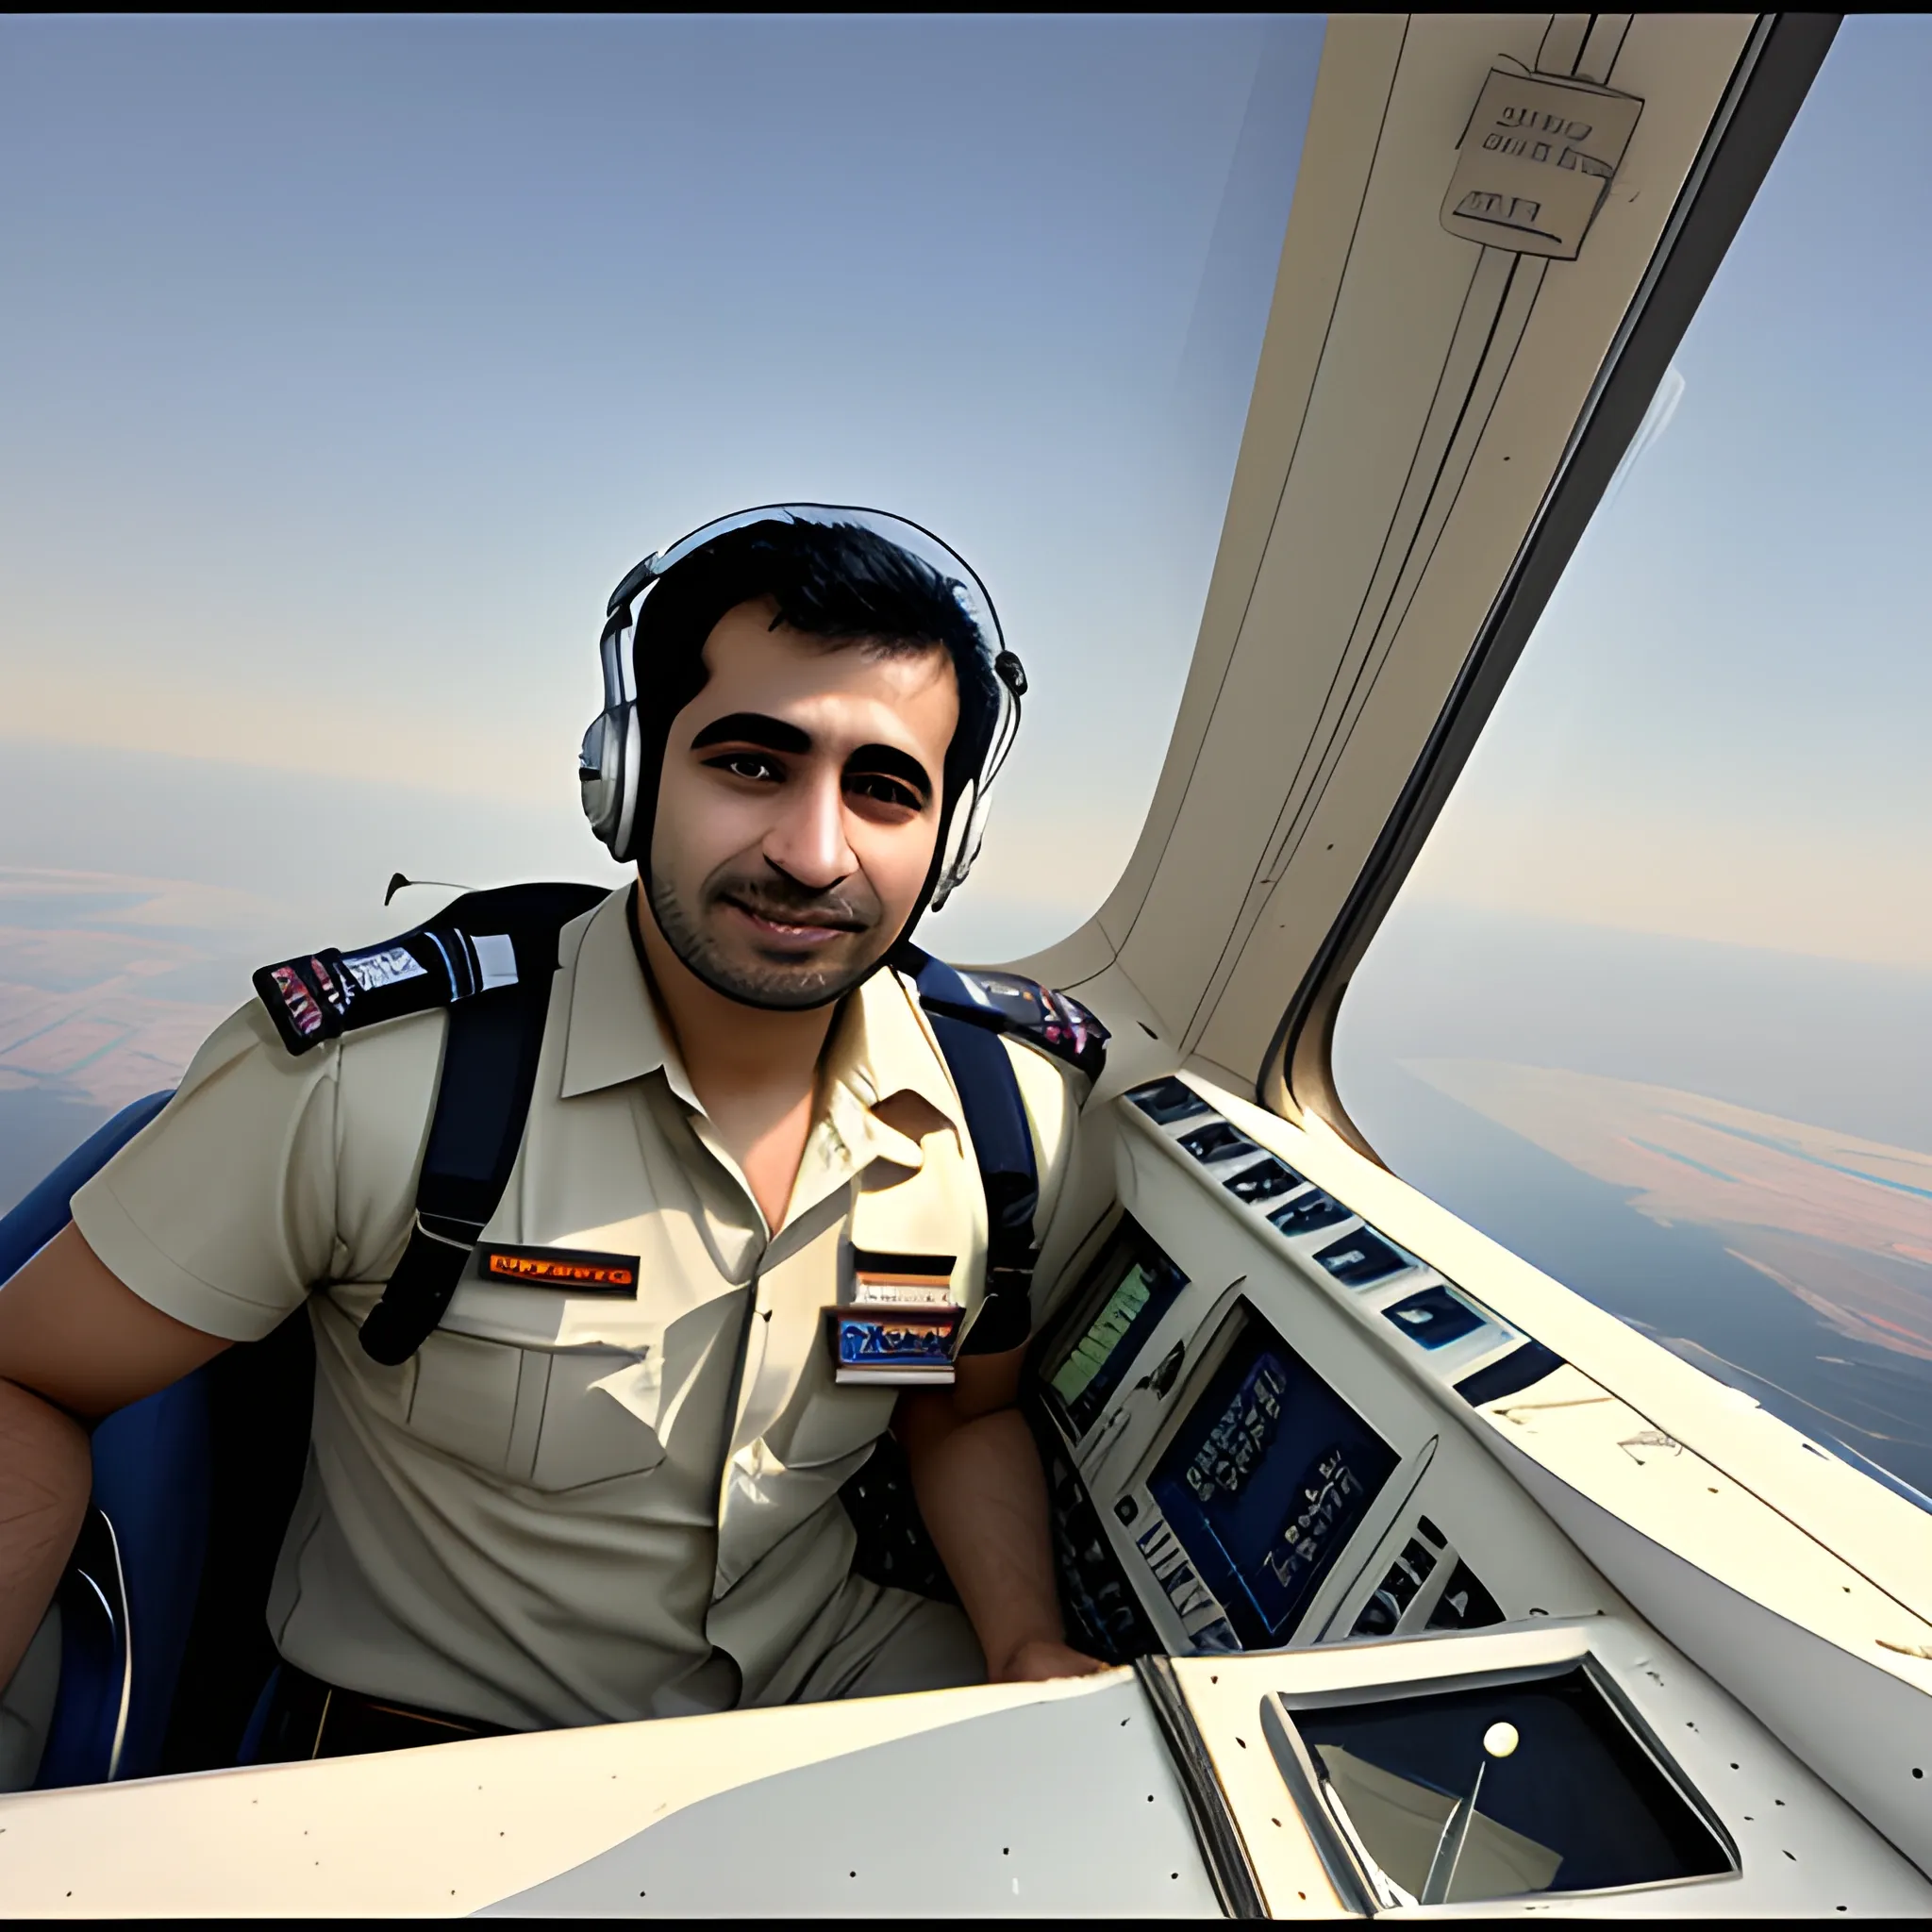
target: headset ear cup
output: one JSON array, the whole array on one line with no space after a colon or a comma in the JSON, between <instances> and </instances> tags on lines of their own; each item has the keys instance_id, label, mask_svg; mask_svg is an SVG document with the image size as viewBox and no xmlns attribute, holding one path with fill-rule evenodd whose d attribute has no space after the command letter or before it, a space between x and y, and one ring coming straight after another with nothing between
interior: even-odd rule
<instances>
[{"instance_id":1,"label":"headset ear cup","mask_svg":"<svg viewBox=\"0 0 1932 1932\"><path fill-rule=\"evenodd\" d=\"M579 770L582 807L594 835L622 861L635 816L635 784L638 729L634 704L625 703L600 713L586 732Z\"/></svg>"},{"instance_id":2,"label":"headset ear cup","mask_svg":"<svg viewBox=\"0 0 1932 1932\"><path fill-rule=\"evenodd\" d=\"M608 715L600 711L586 729L580 748L578 776L581 808L593 835L602 840L608 830L610 813L609 755L606 745L608 733Z\"/></svg>"},{"instance_id":3,"label":"headset ear cup","mask_svg":"<svg viewBox=\"0 0 1932 1932\"><path fill-rule=\"evenodd\" d=\"M962 788L948 826L945 845L929 906L931 911L941 909L970 870L976 820L980 817L981 787L977 781L969 780Z\"/></svg>"},{"instance_id":4,"label":"headset ear cup","mask_svg":"<svg viewBox=\"0 0 1932 1932\"><path fill-rule=\"evenodd\" d=\"M610 717L610 740L616 763L613 801L615 824L608 844L613 857L620 862L629 862L634 857L641 754L641 729L636 703L626 702Z\"/></svg>"},{"instance_id":5,"label":"headset ear cup","mask_svg":"<svg viewBox=\"0 0 1932 1932\"><path fill-rule=\"evenodd\" d=\"M997 721L978 777L964 785L950 824L947 851L928 907L938 911L969 875L980 853L990 811L992 786L1010 754L1020 723L1021 698L1028 685L1019 659L1011 652L1002 651L994 666L1000 691Z\"/></svg>"}]
</instances>

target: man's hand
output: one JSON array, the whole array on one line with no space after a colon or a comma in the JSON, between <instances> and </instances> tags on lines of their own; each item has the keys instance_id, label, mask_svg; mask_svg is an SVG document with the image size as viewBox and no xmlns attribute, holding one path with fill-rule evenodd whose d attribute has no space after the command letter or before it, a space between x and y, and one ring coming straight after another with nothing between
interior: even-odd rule
<instances>
[{"instance_id":1,"label":"man's hand","mask_svg":"<svg viewBox=\"0 0 1932 1932\"><path fill-rule=\"evenodd\" d=\"M952 1390L908 1391L898 1404L893 1428L904 1445L922 1514L975 1631L993 1682L1024 1682L1083 1674L1108 1668L1066 1644L1052 1569L1044 1479L1030 1431L1014 1405L1024 1351L962 1358Z\"/></svg>"},{"instance_id":2,"label":"man's hand","mask_svg":"<svg viewBox=\"0 0 1932 1932\"><path fill-rule=\"evenodd\" d=\"M1034 1639L1024 1641L1012 1655L996 1667L989 1658L989 1680L992 1682L1030 1682L1079 1676L1106 1672L1110 1667L1059 1641Z\"/></svg>"}]
</instances>

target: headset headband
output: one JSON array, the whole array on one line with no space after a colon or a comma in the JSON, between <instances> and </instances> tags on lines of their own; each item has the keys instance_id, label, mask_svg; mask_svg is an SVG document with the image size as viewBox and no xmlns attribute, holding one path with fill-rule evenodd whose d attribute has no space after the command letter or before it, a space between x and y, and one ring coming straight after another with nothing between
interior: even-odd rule
<instances>
[{"instance_id":1,"label":"headset headband","mask_svg":"<svg viewBox=\"0 0 1932 1932\"><path fill-rule=\"evenodd\" d=\"M983 840L991 789L1016 738L1026 678L1018 658L1007 648L991 596L972 567L934 533L904 518L857 506L785 504L755 507L708 523L640 561L611 592L600 643L605 708L585 734L579 770L583 807L593 831L621 862L633 859L642 761L637 704L635 642L638 621L652 591L684 560L732 531L769 522L858 527L887 541L931 568L948 582L993 675L999 710L981 765L958 799L949 799L929 906L940 908L969 874Z\"/></svg>"}]
</instances>

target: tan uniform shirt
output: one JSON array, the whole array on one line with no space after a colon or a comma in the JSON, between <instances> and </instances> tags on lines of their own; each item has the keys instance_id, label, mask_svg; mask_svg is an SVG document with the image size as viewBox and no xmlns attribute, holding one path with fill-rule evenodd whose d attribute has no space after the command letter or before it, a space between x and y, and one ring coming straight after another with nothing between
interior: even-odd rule
<instances>
[{"instance_id":1,"label":"tan uniform shirt","mask_svg":"<svg viewBox=\"0 0 1932 1932\"><path fill-rule=\"evenodd\" d=\"M855 1540L837 1493L888 1424L897 1390L835 1386L820 1310L852 1295L851 1248L958 1256L952 1295L971 1311L982 1296L987 1218L962 1108L925 1017L905 981L882 971L845 1002L829 1044L821 1099L784 1224L774 1236L690 1087L639 971L621 890L564 929L534 1099L515 1171L485 1240L641 1256L635 1296L578 1295L480 1277L474 1257L441 1325L408 1363L384 1368L362 1354L356 1331L406 1245L447 1021L441 1011L396 1020L291 1058L252 1003L210 1036L165 1111L75 1196L74 1218L92 1250L130 1289L184 1324L239 1341L260 1338L307 1300L319 1354L311 1458L270 1599L271 1624L283 1656L316 1675L361 1690L520 1727L625 1720L820 1694L841 1660L883 1636L910 1601L848 1576ZM1008 1041L1040 1158L1042 1232L1056 1202L1075 1131L1078 1077L1023 1043Z\"/></svg>"}]
</instances>

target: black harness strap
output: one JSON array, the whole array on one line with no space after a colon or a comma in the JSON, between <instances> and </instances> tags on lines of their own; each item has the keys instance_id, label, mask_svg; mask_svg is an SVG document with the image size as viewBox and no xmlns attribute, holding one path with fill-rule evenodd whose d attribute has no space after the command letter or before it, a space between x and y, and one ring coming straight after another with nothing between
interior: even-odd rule
<instances>
[{"instance_id":1,"label":"black harness strap","mask_svg":"<svg viewBox=\"0 0 1932 1932\"><path fill-rule=\"evenodd\" d=\"M1031 1331L1030 1293L1037 1254L1034 1225L1039 1201L1038 1171L1031 1134L1015 1075L999 1035L1007 1029L1001 1019L974 1001L960 973L923 953L914 971L922 1003L953 1076L980 1168L987 1206L989 1237L986 1300L960 1347L961 1354L1001 1353L1024 1344Z\"/></svg>"},{"instance_id":2,"label":"black harness strap","mask_svg":"<svg viewBox=\"0 0 1932 1932\"><path fill-rule=\"evenodd\" d=\"M515 948L516 983L457 1001L451 1006L439 1086L417 1193L415 1221L404 1255L360 1331L360 1346L375 1361L394 1366L413 1356L440 1322L481 1235L508 1185L530 1107L558 959L557 941L562 926L604 896L596 888L537 884L467 895L448 908L427 929L438 934L506 930Z\"/></svg>"},{"instance_id":3,"label":"black harness strap","mask_svg":"<svg viewBox=\"0 0 1932 1932\"><path fill-rule=\"evenodd\" d=\"M563 926L605 896L595 886L526 884L467 894L399 939L345 957L334 949L280 962L255 974L258 991L291 1054L300 1054L348 1030L441 1006L450 1012L439 1082L407 1248L359 1334L364 1353L387 1366L408 1360L438 1325L513 1172L532 1098ZM968 976L907 944L892 962L912 976L959 1095L985 1189L989 1228L986 1300L962 1344L963 1354L995 1353L1021 1346L1028 1338L1039 1181L1031 1130L1001 1034L1012 1032L1096 1077L1104 1061L1107 1031L1078 1002L1011 974ZM514 980L485 972L507 940L514 949Z\"/></svg>"}]
</instances>

